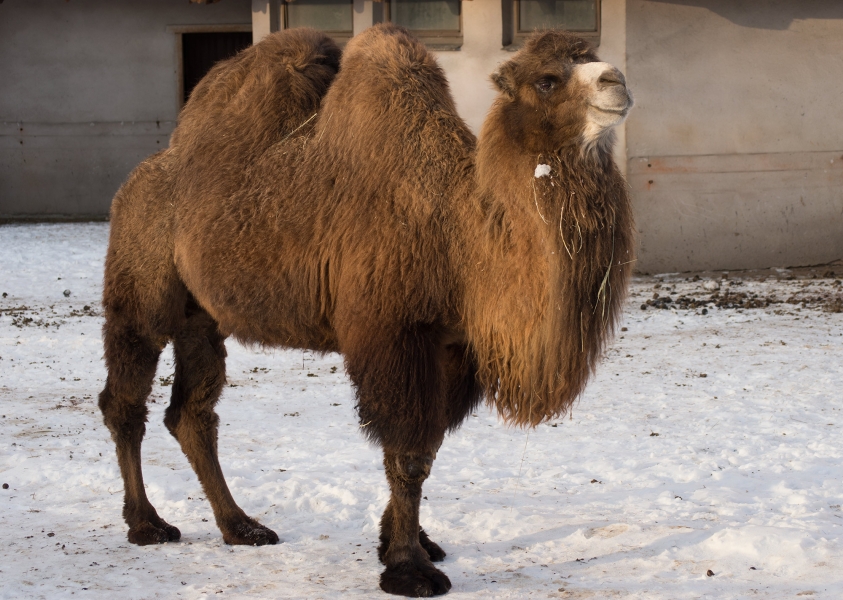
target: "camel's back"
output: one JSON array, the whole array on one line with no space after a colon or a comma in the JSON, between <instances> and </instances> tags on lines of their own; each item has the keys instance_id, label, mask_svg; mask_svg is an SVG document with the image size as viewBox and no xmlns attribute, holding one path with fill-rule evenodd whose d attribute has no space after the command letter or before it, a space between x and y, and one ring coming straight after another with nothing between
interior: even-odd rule
<instances>
[{"instance_id":1,"label":"camel's back","mask_svg":"<svg viewBox=\"0 0 843 600\"><path fill-rule=\"evenodd\" d=\"M286 31L218 67L198 86L185 109L171 147L177 157L174 253L179 276L199 303L215 318L223 331L250 342L334 350L333 316L344 309L384 316L400 307L409 321L456 320L451 250L454 246L452 202L466 186L473 163L474 137L458 116L442 70L428 51L399 28L384 25L362 33L348 44L339 73L333 77L335 55L313 43L314 35ZM309 43L309 54L286 52L292 44Z\"/></svg>"}]
</instances>

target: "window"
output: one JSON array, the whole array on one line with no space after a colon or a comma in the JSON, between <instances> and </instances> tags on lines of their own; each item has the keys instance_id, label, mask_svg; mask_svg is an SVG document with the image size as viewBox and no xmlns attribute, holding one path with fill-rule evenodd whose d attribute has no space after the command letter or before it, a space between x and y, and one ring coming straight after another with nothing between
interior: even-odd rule
<instances>
[{"instance_id":1,"label":"window","mask_svg":"<svg viewBox=\"0 0 843 600\"><path fill-rule=\"evenodd\" d=\"M284 29L299 27L311 27L325 32L341 44L349 40L353 34L353 5L352 0L285 0L283 4L283 12L282 16Z\"/></svg>"},{"instance_id":2,"label":"window","mask_svg":"<svg viewBox=\"0 0 843 600\"><path fill-rule=\"evenodd\" d=\"M423 42L431 48L441 50L458 50L462 44L461 11L461 0L390 0L384 3L386 11L385 19L410 30Z\"/></svg>"},{"instance_id":3,"label":"window","mask_svg":"<svg viewBox=\"0 0 843 600\"><path fill-rule=\"evenodd\" d=\"M550 28L565 29L576 33L596 46L600 44L600 0L512 0L511 20L504 36L504 45L514 49L520 46L523 42L535 29Z\"/></svg>"},{"instance_id":4,"label":"window","mask_svg":"<svg viewBox=\"0 0 843 600\"><path fill-rule=\"evenodd\" d=\"M244 48L251 46L252 42L252 32L202 32L200 33L182 33L182 103L186 102L192 90L216 62L232 57Z\"/></svg>"},{"instance_id":5,"label":"window","mask_svg":"<svg viewBox=\"0 0 843 600\"><path fill-rule=\"evenodd\" d=\"M166 28L168 32L175 34L175 51L177 95L175 99L176 111L180 111L195 86L216 62L229 58L252 44L252 24L219 24L217 25L170 25Z\"/></svg>"}]
</instances>

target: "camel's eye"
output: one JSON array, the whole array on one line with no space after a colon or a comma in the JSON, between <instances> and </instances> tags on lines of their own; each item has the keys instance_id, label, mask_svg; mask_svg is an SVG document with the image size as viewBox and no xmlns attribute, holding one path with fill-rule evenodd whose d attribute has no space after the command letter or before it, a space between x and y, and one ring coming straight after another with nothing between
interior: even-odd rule
<instances>
[{"instance_id":1,"label":"camel's eye","mask_svg":"<svg viewBox=\"0 0 843 600\"><path fill-rule=\"evenodd\" d=\"M555 88L557 84L557 80L552 77L542 77L534 83L534 85L538 91L545 94L551 92Z\"/></svg>"}]
</instances>

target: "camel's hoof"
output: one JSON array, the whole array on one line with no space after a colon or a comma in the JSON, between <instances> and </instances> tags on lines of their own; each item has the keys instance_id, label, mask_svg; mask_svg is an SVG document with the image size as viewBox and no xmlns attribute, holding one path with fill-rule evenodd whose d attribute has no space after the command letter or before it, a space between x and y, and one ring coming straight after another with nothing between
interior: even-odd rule
<instances>
[{"instance_id":1,"label":"camel's hoof","mask_svg":"<svg viewBox=\"0 0 843 600\"><path fill-rule=\"evenodd\" d=\"M446 594L451 588L451 582L445 574L433 567L419 567L408 561L388 568L380 576L380 586L383 591L391 594L412 597L430 597Z\"/></svg>"},{"instance_id":2,"label":"camel's hoof","mask_svg":"<svg viewBox=\"0 0 843 600\"><path fill-rule=\"evenodd\" d=\"M166 523L162 519L154 525L148 521L143 521L130 528L128 534L128 542L138 545L145 545L165 543L171 541L177 541L181 538L179 529Z\"/></svg>"},{"instance_id":3,"label":"camel's hoof","mask_svg":"<svg viewBox=\"0 0 843 600\"><path fill-rule=\"evenodd\" d=\"M277 534L270 529L251 519L250 519L229 528L223 532L223 538L226 543L232 545L250 545L254 546L273 545L279 543L279 538Z\"/></svg>"},{"instance_id":4,"label":"camel's hoof","mask_svg":"<svg viewBox=\"0 0 843 600\"><path fill-rule=\"evenodd\" d=\"M427 553L432 562L442 562L446 556L445 551L437 544L431 540L423 529L421 528L419 538L420 544Z\"/></svg>"}]
</instances>

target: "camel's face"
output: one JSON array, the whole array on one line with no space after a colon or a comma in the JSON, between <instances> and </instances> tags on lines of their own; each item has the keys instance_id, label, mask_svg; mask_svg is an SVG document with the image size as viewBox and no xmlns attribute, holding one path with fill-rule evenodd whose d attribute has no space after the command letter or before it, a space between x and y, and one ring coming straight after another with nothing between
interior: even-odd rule
<instances>
[{"instance_id":1,"label":"camel's face","mask_svg":"<svg viewBox=\"0 0 843 600\"><path fill-rule=\"evenodd\" d=\"M583 133L583 142L586 147L599 141L607 130L623 122L633 105L633 98L622 73L610 64L602 62L590 62L576 65L573 69L573 83L585 90L587 100L586 121Z\"/></svg>"},{"instance_id":2,"label":"camel's face","mask_svg":"<svg viewBox=\"0 0 843 600\"><path fill-rule=\"evenodd\" d=\"M622 73L610 64L600 61L585 41L562 32L551 31L537 35L511 60L504 64L492 78L509 102L507 109L513 136L531 150L551 151L576 142L586 149L591 149L612 138L607 134L612 127L623 122L634 102Z\"/></svg>"}]
</instances>

